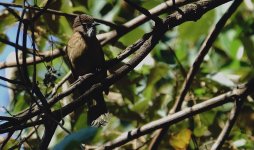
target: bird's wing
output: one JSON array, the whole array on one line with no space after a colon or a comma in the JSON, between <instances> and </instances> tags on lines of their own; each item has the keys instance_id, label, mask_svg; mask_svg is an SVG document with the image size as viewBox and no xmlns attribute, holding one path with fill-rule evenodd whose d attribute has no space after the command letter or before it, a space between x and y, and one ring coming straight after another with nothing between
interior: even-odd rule
<instances>
[{"instance_id":1,"label":"bird's wing","mask_svg":"<svg viewBox=\"0 0 254 150\"><path fill-rule=\"evenodd\" d=\"M71 37L68 42L67 47L67 51L66 49L68 59L68 63L74 77L77 78L79 76L77 72L75 72L76 64L75 65L75 60L76 58L81 56L82 54L79 53L83 52L76 49L78 47L80 49L85 49L86 46L84 42L83 43L83 38L81 34L79 32L75 32Z\"/></svg>"}]
</instances>

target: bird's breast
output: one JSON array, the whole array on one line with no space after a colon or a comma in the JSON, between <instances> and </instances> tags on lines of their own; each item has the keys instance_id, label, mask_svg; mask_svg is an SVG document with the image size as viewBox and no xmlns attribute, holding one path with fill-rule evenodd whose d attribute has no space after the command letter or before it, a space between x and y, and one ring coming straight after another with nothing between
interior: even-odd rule
<instances>
[{"instance_id":1,"label":"bird's breast","mask_svg":"<svg viewBox=\"0 0 254 150\"><path fill-rule=\"evenodd\" d=\"M99 43L97 39L90 38L82 36L80 33L77 32L73 34L73 35L69 41L68 44L67 52L73 69L77 76L78 76L93 72L97 69L95 68L99 66L103 63L104 60L104 57Z\"/></svg>"}]
</instances>

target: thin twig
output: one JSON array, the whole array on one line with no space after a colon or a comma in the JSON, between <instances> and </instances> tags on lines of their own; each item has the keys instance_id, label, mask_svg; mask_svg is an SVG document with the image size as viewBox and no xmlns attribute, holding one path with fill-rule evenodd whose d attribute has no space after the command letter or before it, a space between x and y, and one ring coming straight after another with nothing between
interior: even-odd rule
<instances>
[{"instance_id":1,"label":"thin twig","mask_svg":"<svg viewBox=\"0 0 254 150\"><path fill-rule=\"evenodd\" d=\"M40 12L37 12L31 20L31 22L37 21L37 18L38 20L40 16L43 15L44 12L46 12L49 6L52 2L52 0L48 0L45 5L46 6L42 6L44 7L38 11ZM30 5L29 7L31 7Z\"/></svg>"},{"instance_id":2,"label":"thin twig","mask_svg":"<svg viewBox=\"0 0 254 150\"><path fill-rule=\"evenodd\" d=\"M119 38L123 35L131 31L140 25L148 21L149 21L150 18L142 14L135 18L122 25L122 30L115 30L105 33L97 35L97 37L101 42L102 45L116 41ZM169 1L164 2L149 10L150 14L154 15L152 16L157 16L166 12L170 12L174 11L176 6L178 7L194 2L199 0L177 0L173 6L172 0L167 0Z\"/></svg>"},{"instance_id":3,"label":"thin twig","mask_svg":"<svg viewBox=\"0 0 254 150\"><path fill-rule=\"evenodd\" d=\"M24 85L24 83L22 82L17 80L13 80L0 76L0 80L1 80L14 84L20 85Z\"/></svg>"},{"instance_id":4,"label":"thin twig","mask_svg":"<svg viewBox=\"0 0 254 150\"><path fill-rule=\"evenodd\" d=\"M29 65L42 62L46 62L58 57L64 54L63 49L55 49L51 51L47 51L39 54L41 56L37 56L35 57L35 61L34 63L33 57L30 57L26 58L27 65ZM2 69L10 67L17 67L17 62L15 59L14 61L6 62L0 62L0 69ZM22 64L21 59L19 59L20 64Z\"/></svg>"},{"instance_id":5,"label":"thin twig","mask_svg":"<svg viewBox=\"0 0 254 150\"><path fill-rule=\"evenodd\" d=\"M4 129L0 129L0 134L11 132L15 132L16 131L26 129L24 128L34 127L34 126L43 124L45 122L41 119L39 120L33 121L33 122L18 124L16 123L14 124L10 127Z\"/></svg>"},{"instance_id":6,"label":"thin twig","mask_svg":"<svg viewBox=\"0 0 254 150\"><path fill-rule=\"evenodd\" d=\"M1 42L10 46L14 47L15 48L16 47L20 50L24 49L23 48L21 45L14 43L8 40L1 37L0 38L0 42ZM47 51L45 52L38 52L37 51L36 56L39 56L44 57L44 53L47 53ZM28 53L33 55L33 50L28 48L27 49ZM0 69L2 69L1 66ZM56 50L58 50L57 48Z\"/></svg>"},{"instance_id":7,"label":"thin twig","mask_svg":"<svg viewBox=\"0 0 254 150\"><path fill-rule=\"evenodd\" d=\"M235 104L233 109L232 110L230 114L230 116L228 120L216 141L213 145L211 149L212 150L219 150L223 147L222 146L228 137L239 115L245 100L245 97L244 99L242 98L236 98Z\"/></svg>"},{"instance_id":8,"label":"thin twig","mask_svg":"<svg viewBox=\"0 0 254 150\"><path fill-rule=\"evenodd\" d=\"M29 133L28 134L25 138L21 139L18 143L9 148L10 149L14 149L18 148L25 142L35 133L39 126L38 127L34 127L36 128Z\"/></svg>"},{"instance_id":9,"label":"thin twig","mask_svg":"<svg viewBox=\"0 0 254 150\"><path fill-rule=\"evenodd\" d=\"M12 132L9 132L7 136L1 144L0 150L1 148L1 150L4 149L5 146L8 142L12 136L14 132L15 131L10 131Z\"/></svg>"},{"instance_id":10,"label":"thin twig","mask_svg":"<svg viewBox=\"0 0 254 150\"><path fill-rule=\"evenodd\" d=\"M14 90L18 90L18 88L12 87L5 84L0 83L0 86L8 89Z\"/></svg>"},{"instance_id":11,"label":"thin twig","mask_svg":"<svg viewBox=\"0 0 254 150\"><path fill-rule=\"evenodd\" d=\"M61 81L58 82L50 93L51 93L48 97L48 98L52 98L54 95L55 97L55 95L60 87L69 79L72 74L70 70L61 80Z\"/></svg>"},{"instance_id":12,"label":"thin twig","mask_svg":"<svg viewBox=\"0 0 254 150\"><path fill-rule=\"evenodd\" d=\"M162 21L159 17L155 16L154 16L146 9L138 5L130 0L124 0L125 2L129 4L129 5L133 7L140 12L150 19L154 21L154 22L160 24L158 23L162 23Z\"/></svg>"},{"instance_id":13,"label":"thin twig","mask_svg":"<svg viewBox=\"0 0 254 150\"><path fill-rule=\"evenodd\" d=\"M11 3L0 2L0 5L8 7L24 8L29 9L39 11L43 10L44 7L42 8L30 6L25 6L17 4ZM55 15L69 17L73 18L77 17L78 14L65 13L63 12L51 9L46 9L48 10L44 10L46 14L47 13L53 14ZM115 29L116 28L118 28L118 26L112 23L101 19L95 18L95 21L106 25L111 27ZM36 19L39 17L34 18Z\"/></svg>"}]
</instances>

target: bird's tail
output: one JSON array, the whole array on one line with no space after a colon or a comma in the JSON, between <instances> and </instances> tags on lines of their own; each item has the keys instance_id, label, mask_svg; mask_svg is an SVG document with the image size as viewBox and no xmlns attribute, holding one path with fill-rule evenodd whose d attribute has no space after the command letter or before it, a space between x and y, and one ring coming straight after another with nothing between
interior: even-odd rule
<instances>
[{"instance_id":1,"label":"bird's tail","mask_svg":"<svg viewBox=\"0 0 254 150\"><path fill-rule=\"evenodd\" d=\"M93 99L88 102L88 112L87 116L88 124L95 127L104 126L107 122L108 118L109 120L110 114L108 112L106 104L102 93L98 94Z\"/></svg>"}]
</instances>

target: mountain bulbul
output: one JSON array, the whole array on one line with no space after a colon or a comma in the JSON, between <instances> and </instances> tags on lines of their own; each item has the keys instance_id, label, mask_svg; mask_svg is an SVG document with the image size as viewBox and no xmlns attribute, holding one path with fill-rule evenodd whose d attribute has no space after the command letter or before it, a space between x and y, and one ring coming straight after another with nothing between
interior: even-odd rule
<instances>
[{"instance_id":1,"label":"mountain bulbul","mask_svg":"<svg viewBox=\"0 0 254 150\"><path fill-rule=\"evenodd\" d=\"M76 17L73 24L73 29L74 33L73 34L68 42L67 50L67 54L69 61L70 67L75 81L80 76L90 73L94 73L99 70L103 71L103 76L106 77L106 70L104 71L101 69L104 65L105 61L103 52L100 44L96 36L96 29L95 27L97 24L92 17L84 14L83 14ZM88 120L88 124L94 126L101 126L107 122L105 118L109 114L103 97L103 93L99 92L92 96L92 99L88 99L88 112L87 116ZM86 89L79 87L78 91L80 95L85 92Z\"/></svg>"}]
</instances>

